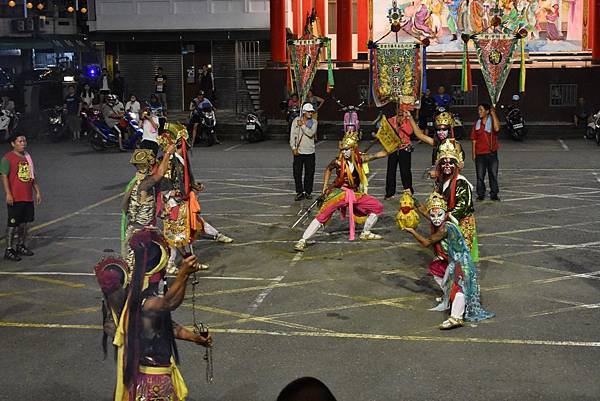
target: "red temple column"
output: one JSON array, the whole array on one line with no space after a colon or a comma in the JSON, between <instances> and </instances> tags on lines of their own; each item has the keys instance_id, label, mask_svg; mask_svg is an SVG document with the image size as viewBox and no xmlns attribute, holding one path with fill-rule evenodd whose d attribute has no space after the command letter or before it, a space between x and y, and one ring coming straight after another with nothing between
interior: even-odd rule
<instances>
[{"instance_id":1,"label":"red temple column","mask_svg":"<svg viewBox=\"0 0 600 401\"><path fill-rule=\"evenodd\" d=\"M367 44L369 36L368 27L369 0L357 0L357 26L358 40L357 47L359 53L368 53Z\"/></svg>"},{"instance_id":2,"label":"red temple column","mask_svg":"<svg viewBox=\"0 0 600 401\"><path fill-rule=\"evenodd\" d=\"M302 31L301 22L301 6L300 1L302 0L291 0L292 4L292 9L293 23L292 30L293 28L293 33L298 36L301 36L301 29Z\"/></svg>"},{"instance_id":3,"label":"red temple column","mask_svg":"<svg viewBox=\"0 0 600 401\"><path fill-rule=\"evenodd\" d=\"M589 38L590 46L592 50L592 63L596 64L600 64L600 0L590 0L589 7L589 21L590 31Z\"/></svg>"},{"instance_id":4,"label":"red temple column","mask_svg":"<svg viewBox=\"0 0 600 401\"><path fill-rule=\"evenodd\" d=\"M286 56L286 34L285 11L285 6L286 0L270 0L270 35L271 55L271 59L273 62L284 63L287 61Z\"/></svg>"},{"instance_id":5,"label":"red temple column","mask_svg":"<svg viewBox=\"0 0 600 401\"><path fill-rule=\"evenodd\" d=\"M337 0L336 4L337 6L337 38L336 42L337 52L337 61L348 62L352 61L352 0Z\"/></svg>"},{"instance_id":6,"label":"red temple column","mask_svg":"<svg viewBox=\"0 0 600 401\"><path fill-rule=\"evenodd\" d=\"M317 16L319 19L319 24L320 34L325 37L325 25L326 13L325 15L326 0L316 0L316 8Z\"/></svg>"},{"instance_id":7,"label":"red temple column","mask_svg":"<svg viewBox=\"0 0 600 401\"><path fill-rule=\"evenodd\" d=\"M313 7L313 3L312 0L302 0L302 5L301 24L301 29L300 36L304 35L304 29L307 15L310 15L311 12Z\"/></svg>"}]
</instances>

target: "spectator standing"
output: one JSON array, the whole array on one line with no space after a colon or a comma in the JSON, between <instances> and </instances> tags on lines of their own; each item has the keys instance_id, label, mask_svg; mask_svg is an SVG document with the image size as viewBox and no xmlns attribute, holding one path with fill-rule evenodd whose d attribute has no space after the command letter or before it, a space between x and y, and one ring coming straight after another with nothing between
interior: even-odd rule
<instances>
[{"instance_id":1,"label":"spectator standing","mask_svg":"<svg viewBox=\"0 0 600 401\"><path fill-rule=\"evenodd\" d=\"M10 99L10 97L6 95L2 95L2 100L0 106L0 110L5 110L11 112L9 113L14 113L15 111L15 105L14 101Z\"/></svg>"},{"instance_id":2,"label":"spectator standing","mask_svg":"<svg viewBox=\"0 0 600 401\"><path fill-rule=\"evenodd\" d=\"M214 82L214 78L211 66L207 65L203 65L202 68L199 79L200 83L200 90L204 92L204 96L212 102L214 103L215 87Z\"/></svg>"},{"instance_id":3,"label":"spectator standing","mask_svg":"<svg viewBox=\"0 0 600 401\"><path fill-rule=\"evenodd\" d=\"M81 111L82 105L81 98L76 95L76 91L74 85L68 85L68 93L64 100L63 108L65 112L66 116L66 124L70 132L71 132L73 141L76 141L80 139L81 125Z\"/></svg>"},{"instance_id":4,"label":"spectator standing","mask_svg":"<svg viewBox=\"0 0 600 401\"><path fill-rule=\"evenodd\" d=\"M580 125L580 124L587 125L590 115L589 107L586 103L584 97L577 98L578 99L574 116L574 125L577 129Z\"/></svg>"},{"instance_id":5,"label":"spectator standing","mask_svg":"<svg viewBox=\"0 0 600 401\"><path fill-rule=\"evenodd\" d=\"M390 153L388 157L386 177L385 200L390 200L395 196L396 190L396 172L399 165L401 180L404 190L409 190L414 193L412 184L411 155L413 149L411 144L410 137L413 131L409 120L402 115L402 111L398 109L397 115L388 120L390 124L395 130L402 143L398 149Z\"/></svg>"},{"instance_id":6,"label":"spectator standing","mask_svg":"<svg viewBox=\"0 0 600 401\"><path fill-rule=\"evenodd\" d=\"M104 104L106 96L110 93L111 81L109 76L108 75L108 71L106 68L102 68L102 73L99 79L99 92L100 102Z\"/></svg>"},{"instance_id":7,"label":"spectator standing","mask_svg":"<svg viewBox=\"0 0 600 401\"><path fill-rule=\"evenodd\" d=\"M119 99L125 100L125 82L124 78L120 76L120 71L117 70L114 75L113 84L112 82L113 93L117 95Z\"/></svg>"},{"instance_id":8,"label":"spectator standing","mask_svg":"<svg viewBox=\"0 0 600 401\"><path fill-rule=\"evenodd\" d=\"M495 109L485 102L478 106L478 113L479 117L474 126L471 133L472 147L472 158L475 162L477 181L477 200L484 200L486 191L485 182L486 171L487 171L490 190L490 200L499 201L498 168L499 163L497 153L499 147L498 140L498 134L500 130L500 123L496 114Z\"/></svg>"},{"instance_id":9,"label":"spectator standing","mask_svg":"<svg viewBox=\"0 0 600 401\"><path fill-rule=\"evenodd\" d=\"M16 136L11 141L12 151L6 153L0 161L0 172L6 197L6 202L8 210L7 217L6 247L4 259L11 261L20 261L22 256L30 256L34 254L27 246L28 224L34 221L34 192L36 202L40 205L42 198L40 188L37 181L32 158L26 151L27 143L25 136Z\"/></svg>"},{"instance_id":10,"label":"spectator standing","mask_svg":"<svg viewBox=\"0 0 600 401\"><path fill-rule=\"evenodd\" d=\"M302 108L302 115L294 119L291 126L290 139L290 146L292 150L293 158L293 174L295 182L296 195L295 200L299 201L305 198L311 200L312 196L315 168L315 139L317 131L317 120L312 117L315 110L311 103L305 103ZM304 169L304 180L302 175Z\"/></svg>"},{"instance_id":11,"label":"spectator standing","mask_svg":"<svg viewBox=\"0 0 600 401\"><path fill-rule=\"evenodd\" d=\"M167 103L167 76L163 74L163 70L162 67L158 67L157 72L154 79L155 89L155 93L161 104L163 109L163 112L166 116L167 108L168 108Z\"/></svg>"},{"instance_id":12,"label":"spectator standing","mask_svg":"<svg viewBox=\"0 0 600 401\"><path fill-rule=\"evenodd\" d=\"M446 90L444 86L443 85L438 87L438 90L436 95L434 95L434 100L437 107L440 108L448 109L452 102L452 98L448 93L447 95Z\"/></svg>"},{"instance_id":13,"label":"spectator standing","mask_svg":"<svg viewBox=\"0 0 600 401\"><path fill-rule=\"evenodd\" d=\"M420 129L425 131L425 135L430 135L429 131L429 127L428 123L431 123L431 127L433 128L433 117L435 113L436 105L434 98L431 95L431 89L427 88L424 95L422 96L421 101L420 109L418 109L418 125Z\"/></svg>"},{"instance_id":14,"label":"spectator standing","mask_svg":"<svg viewBox=\"0 0 600 401\"><path fill-rule=\"evenodd\" d=\"M135 117L136 120L140 118L140 114L141 106L138 100L137 99L136 95L132 94L131 93L129 101L126 103L125 107L125 111L128 112L134 113Z\"/></svg>"},{"instance_id":15,"label":"spectator standing","mask_svg":"<svg viewBox=\"0 0 600 401\"><path fill-rule=\"evenodd\" d=\"M312 89L308 89L307 96L305 102L309 103L313 106L314 110L314 114L312 118L316 120L318 116L318 110L321 108L325 101L324 99L318 96L314 95Z\"/></svg>"},{"instance_id":16,"label":"spectator standing","mask_svg":"<svg viewBox=\"0 0 600 401\"><path fill-rule=\"evenodd\" d=\"M85 83L82 91L80 95L81 100L83 104L83 107L87 108L91 108L94 102L95 96L94 92L91 88L89 84L90 83Z\"/></svg>"}]
</instances>

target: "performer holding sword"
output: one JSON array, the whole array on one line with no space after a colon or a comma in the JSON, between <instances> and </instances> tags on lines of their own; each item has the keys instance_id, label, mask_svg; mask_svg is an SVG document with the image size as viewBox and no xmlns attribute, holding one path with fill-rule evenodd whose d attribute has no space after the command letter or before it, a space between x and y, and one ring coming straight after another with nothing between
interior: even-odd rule
<instances>
[{"instance_id":1,"label":"performer holding sword","mask_svg":"<svg viewBox=\"0 0 600 401\"><path fill-rule=\"evenodd\" d=\"M317 216L309 225L301 238L293 248L297 251L304 251L307 245L307 240L313 236L331 217L336 210L340 210L344 218L348 214L350 226L350 240L354 240L355 228L355 223L364 224L363 230L359 237L362 240L377 240L383 237L370 231L383 211L383 205L376 199L366 193L368 184L365 172L366 163L372 160L383 158L388 155L388 151L381 151L371 155L361 153L358 148L359 136L357 132L347 132L338 146L340 150L338 157L330 162L325 171L324 176L323 193L319 199L323 199L323 203ZM330 185L329 179L335 169L336 175L334 182Z\"/></svg>"}]
</instances>

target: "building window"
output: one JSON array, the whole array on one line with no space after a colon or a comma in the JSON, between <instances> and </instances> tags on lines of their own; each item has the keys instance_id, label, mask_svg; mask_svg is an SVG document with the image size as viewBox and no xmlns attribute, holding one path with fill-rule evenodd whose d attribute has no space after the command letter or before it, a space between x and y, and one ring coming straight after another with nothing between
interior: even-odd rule
<instances>
[{"instance_id":1,"label":"building window","mask_svg":"<svg viewBox=\"0 0 600 401\"><path fill-rule=\"evenodd\" d=\"M328 0L328 18L327 25L329 34L337 34L337 9L336 0ZM353 35L357 33L357 21L358 17L357 8L357 0L352 0L352 25L353 23L352 31Z\"/></svg>"},{"instance_id":2,"label":"building window","mask_svg":"<svg viewBox=\"0 0 600 401\"><path fill-rule=\"evenodd\" d=\"M577 84L550 84L550 106L576 106L577 90Z\"/></svg>"},{"instance_id":3,"label":"building window","mask_svg":"<svg viewBox=\"0 0 600 401\"><path fill-rule=\"evenodd\" d=\"M475 84L470 92L462 92L460 85L453 85L451 89L452 90L451 94L454 100L453 105L456 106L461 107L478 106L478 86Z\"/></svg>"}]
</instances>

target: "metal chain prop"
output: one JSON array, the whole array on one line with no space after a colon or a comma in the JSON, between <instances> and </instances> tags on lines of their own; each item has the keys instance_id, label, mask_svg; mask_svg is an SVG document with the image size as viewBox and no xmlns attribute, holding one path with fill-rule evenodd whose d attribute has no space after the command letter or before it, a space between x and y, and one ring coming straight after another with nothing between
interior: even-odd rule
<instances>
[{"instance_id":1,"label":"metal chain prop","mask_svg":"<svg viewBox=\"0 0 600 401\"><path fill-rule=\"evenodd\" d=\"M207 338L209 334L209 327L201 322L198 321L196 315L196 287L199 283L199 281L195 271L192 278L192 302L193 332ZM206 362L206 379L209 384L214 381L214 372L212 351L214 346L210 345L205 348L205 354L204 359ZM190 244L189 248L182 254L193 255L193 248Z\"/></svg>"}]
</instances>

